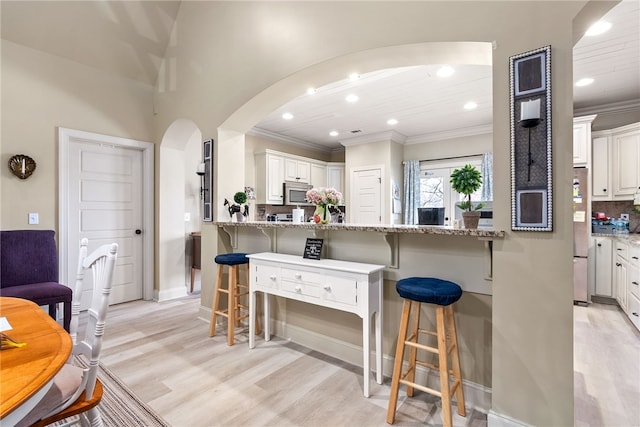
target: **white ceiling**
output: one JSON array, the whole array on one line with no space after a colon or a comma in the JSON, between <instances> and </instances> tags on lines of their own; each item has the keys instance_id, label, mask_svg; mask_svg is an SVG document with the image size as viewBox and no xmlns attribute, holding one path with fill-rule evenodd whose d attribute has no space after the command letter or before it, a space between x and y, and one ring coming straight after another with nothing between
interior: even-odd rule
<instances>
[{"instance_id":1,"label":"white ceiling","mask_svg":"<svg viewBox=\"0 0 640 427\"><path fill-rule=\"evenodd\" d=\"M369 138L373 135L394 130L394 139L408 143L442 139L458 134L463 135L490 132L492 122L491 67L473 66L457 66L455 74L447 79L434 76L439 64L371 72L352 84L346 79L321 88L312 96L304 94L266 117L253 129L257 133L312 146L324 150L340 149L342 144ZM181 1L19 1L1 0L1 29L3 39L66 58L86 65L151 84L155 83L180 6ZM605 105L614 109L619 105L640 105L640 0L623 0L602 19L614 24L609 32L597 37L584 37L574 48L574 77L594 77L593 85L581 88L574 87L574 107L577 114L590 114ZM471 99L479 105L476 110L466 111L461 107ZM351 92L359 94L359 101L351 104L343 100ZM296 117L289 121L282 120L281 113L290 111ZM390 126L385 123L391 117L398 119L398 125ZM339 137L329 137L329 130L340 131Z\"/></svg>"},{"instance_id":2,"label":"white ceiling","mask_svg":"<svg viewBox=\"0 0 640 427\"><path fill-rule=\"evenodd\" d=\"M450 137L490 132L492 123L491 68L480 66L457 66L454 76L443 78L435 77L438 65L382 71L365 75L361 80L350 82L346 75L345 80L320 88L312 95L305 94L283 106L266 117L254 127L253 133L333 150L354 142L366 141L369 136L393 130L395 140L403 140L407 143L440 140ZM584 77L594 78L594 84L584 87L574 87L574 108L577 114L589 114L604 106L608 108L625 107L632 103L640 111L640 0L624 0L602 18L613 25L607 33L594 37L583 37L574 47L574 81ZM353 105L344 101L349 93L356 93L361 99ZM462 107L468 101L475 101L478 105L477 110L467 111ZM281 116L285 111L295 115L292 120L284 120ZM398 119L398 125L390 126L385 123L391 117ZM329 137L330 130L338 130L339 136Z\"/></svg>"}]
</instances>

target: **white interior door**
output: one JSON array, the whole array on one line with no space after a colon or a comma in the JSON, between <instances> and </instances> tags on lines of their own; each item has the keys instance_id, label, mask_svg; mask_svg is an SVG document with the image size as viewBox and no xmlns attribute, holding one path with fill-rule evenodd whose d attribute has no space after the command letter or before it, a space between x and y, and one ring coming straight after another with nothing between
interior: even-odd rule
<instances>
[{"instance_id":1,"label":"white interior door","mask_svg":"<svg viewBox=\"0 0 640 427\"><path fill-rule=\"evenodd\" d=\"M359 170L354 171L352 177L352 191L351 193L352 203L349 209L350 212L351 222L362 224L378 224L382 223L382 200L381 196L382 184L382 173L380 168L374 168L373 169Z\"/></svg>"},{"instance_id":2,"label":"white interior door","mask_svg":"<svg viewBox=\"0 0 640 427\"><path fill-rule=\"evenodd\" d=\"M142 197L142 178L143 162L141 150L73 139L69 144L68 195L69 205L68 232L69 244L67 261L69 277L73 277L77 267L78 243L83 237L89 240L89 253L101 245L114 242L119 244L118 257L113 277L113 286L110 300L111 304L134 300L142 298L143 292ZM82 309L88 308L92 297L92 278L86 274L84 280L84 288L82 298Z\"/></svg>"}]
</instances>

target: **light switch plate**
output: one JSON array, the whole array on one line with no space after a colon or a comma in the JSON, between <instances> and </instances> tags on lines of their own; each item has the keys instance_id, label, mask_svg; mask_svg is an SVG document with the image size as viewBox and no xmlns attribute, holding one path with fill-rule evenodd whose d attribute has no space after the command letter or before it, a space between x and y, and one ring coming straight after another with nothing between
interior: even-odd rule
<instances>
[{"instance_id":1,"label":"light switch plate","mask_svg":"<svg viewBox=\"0 0 640 427\"><path fill-rule=\"evenodd\" d=\"M184 221L186 222L190 222L190 212L185 212L184 215Z\"/></svg>"},{"instance_id":2,"label":"light switch plate","mask_svg":"<svg viewBox=\"0 0 640 427\"><path fill-rule=\"evenodd\" d=\"M39 214L37 213L29 213L28 219L28 223L31 225L35 225L39 224Z\"/></svg>"}]
</instances>

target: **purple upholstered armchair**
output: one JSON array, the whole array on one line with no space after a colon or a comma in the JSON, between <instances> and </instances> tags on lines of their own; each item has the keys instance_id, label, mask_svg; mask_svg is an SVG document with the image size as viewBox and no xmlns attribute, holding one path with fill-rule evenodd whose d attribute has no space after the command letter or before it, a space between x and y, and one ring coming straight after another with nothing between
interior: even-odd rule
<instances>
[{"instance_id":1,"label":"purple upholstered armchair","mask_svg":"<svg viewBox=\"0 0 640 427\"><path fill-rule=\"evenodd\" d=\"M58 259L54 231L50 230L14 230L10 231L0 231L0 296L16 297L30 300L41 306L48 305L50 317L56 318L57 303L64 303L64 328L69 331L71 316L72 289L58 282Z\"/></svg>"}]
</instances>

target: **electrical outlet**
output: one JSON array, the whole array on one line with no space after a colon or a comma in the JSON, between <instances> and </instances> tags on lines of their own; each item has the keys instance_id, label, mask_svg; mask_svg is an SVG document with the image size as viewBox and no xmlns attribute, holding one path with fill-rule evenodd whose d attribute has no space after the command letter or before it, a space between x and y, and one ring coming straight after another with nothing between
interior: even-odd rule
<instances>
[{"instance_id":1,"label":"electrical outlet","mask_svg":"<svg viewBox=\"0 0 640 427\"><path fill-rule=\"evenodd\" d=\"M28 223L31 225L35 225L39 224L39 214L37 213L29 213L28 218Z\"/></svg>"},{"instance_id":2,"label":"electrical outlet","mask_svg":"<svg viewBox=\"0 0 640 427\"><path fill-rule=\"evenodd\" d=\"M623 213L621 215L621 219L626 220L628 221L629 219L629 214Z\"/></svg>"},{"instance_id":3,"label":"electrical outlet","mask_svg":"<svg viewBox=\"0 0 640 427\"><path fill-rule=\"evenodd\" d=\"M186 222L190 222L190 212L185 212L184 215L184 221Z\"/></svg>"}]
</instances>

